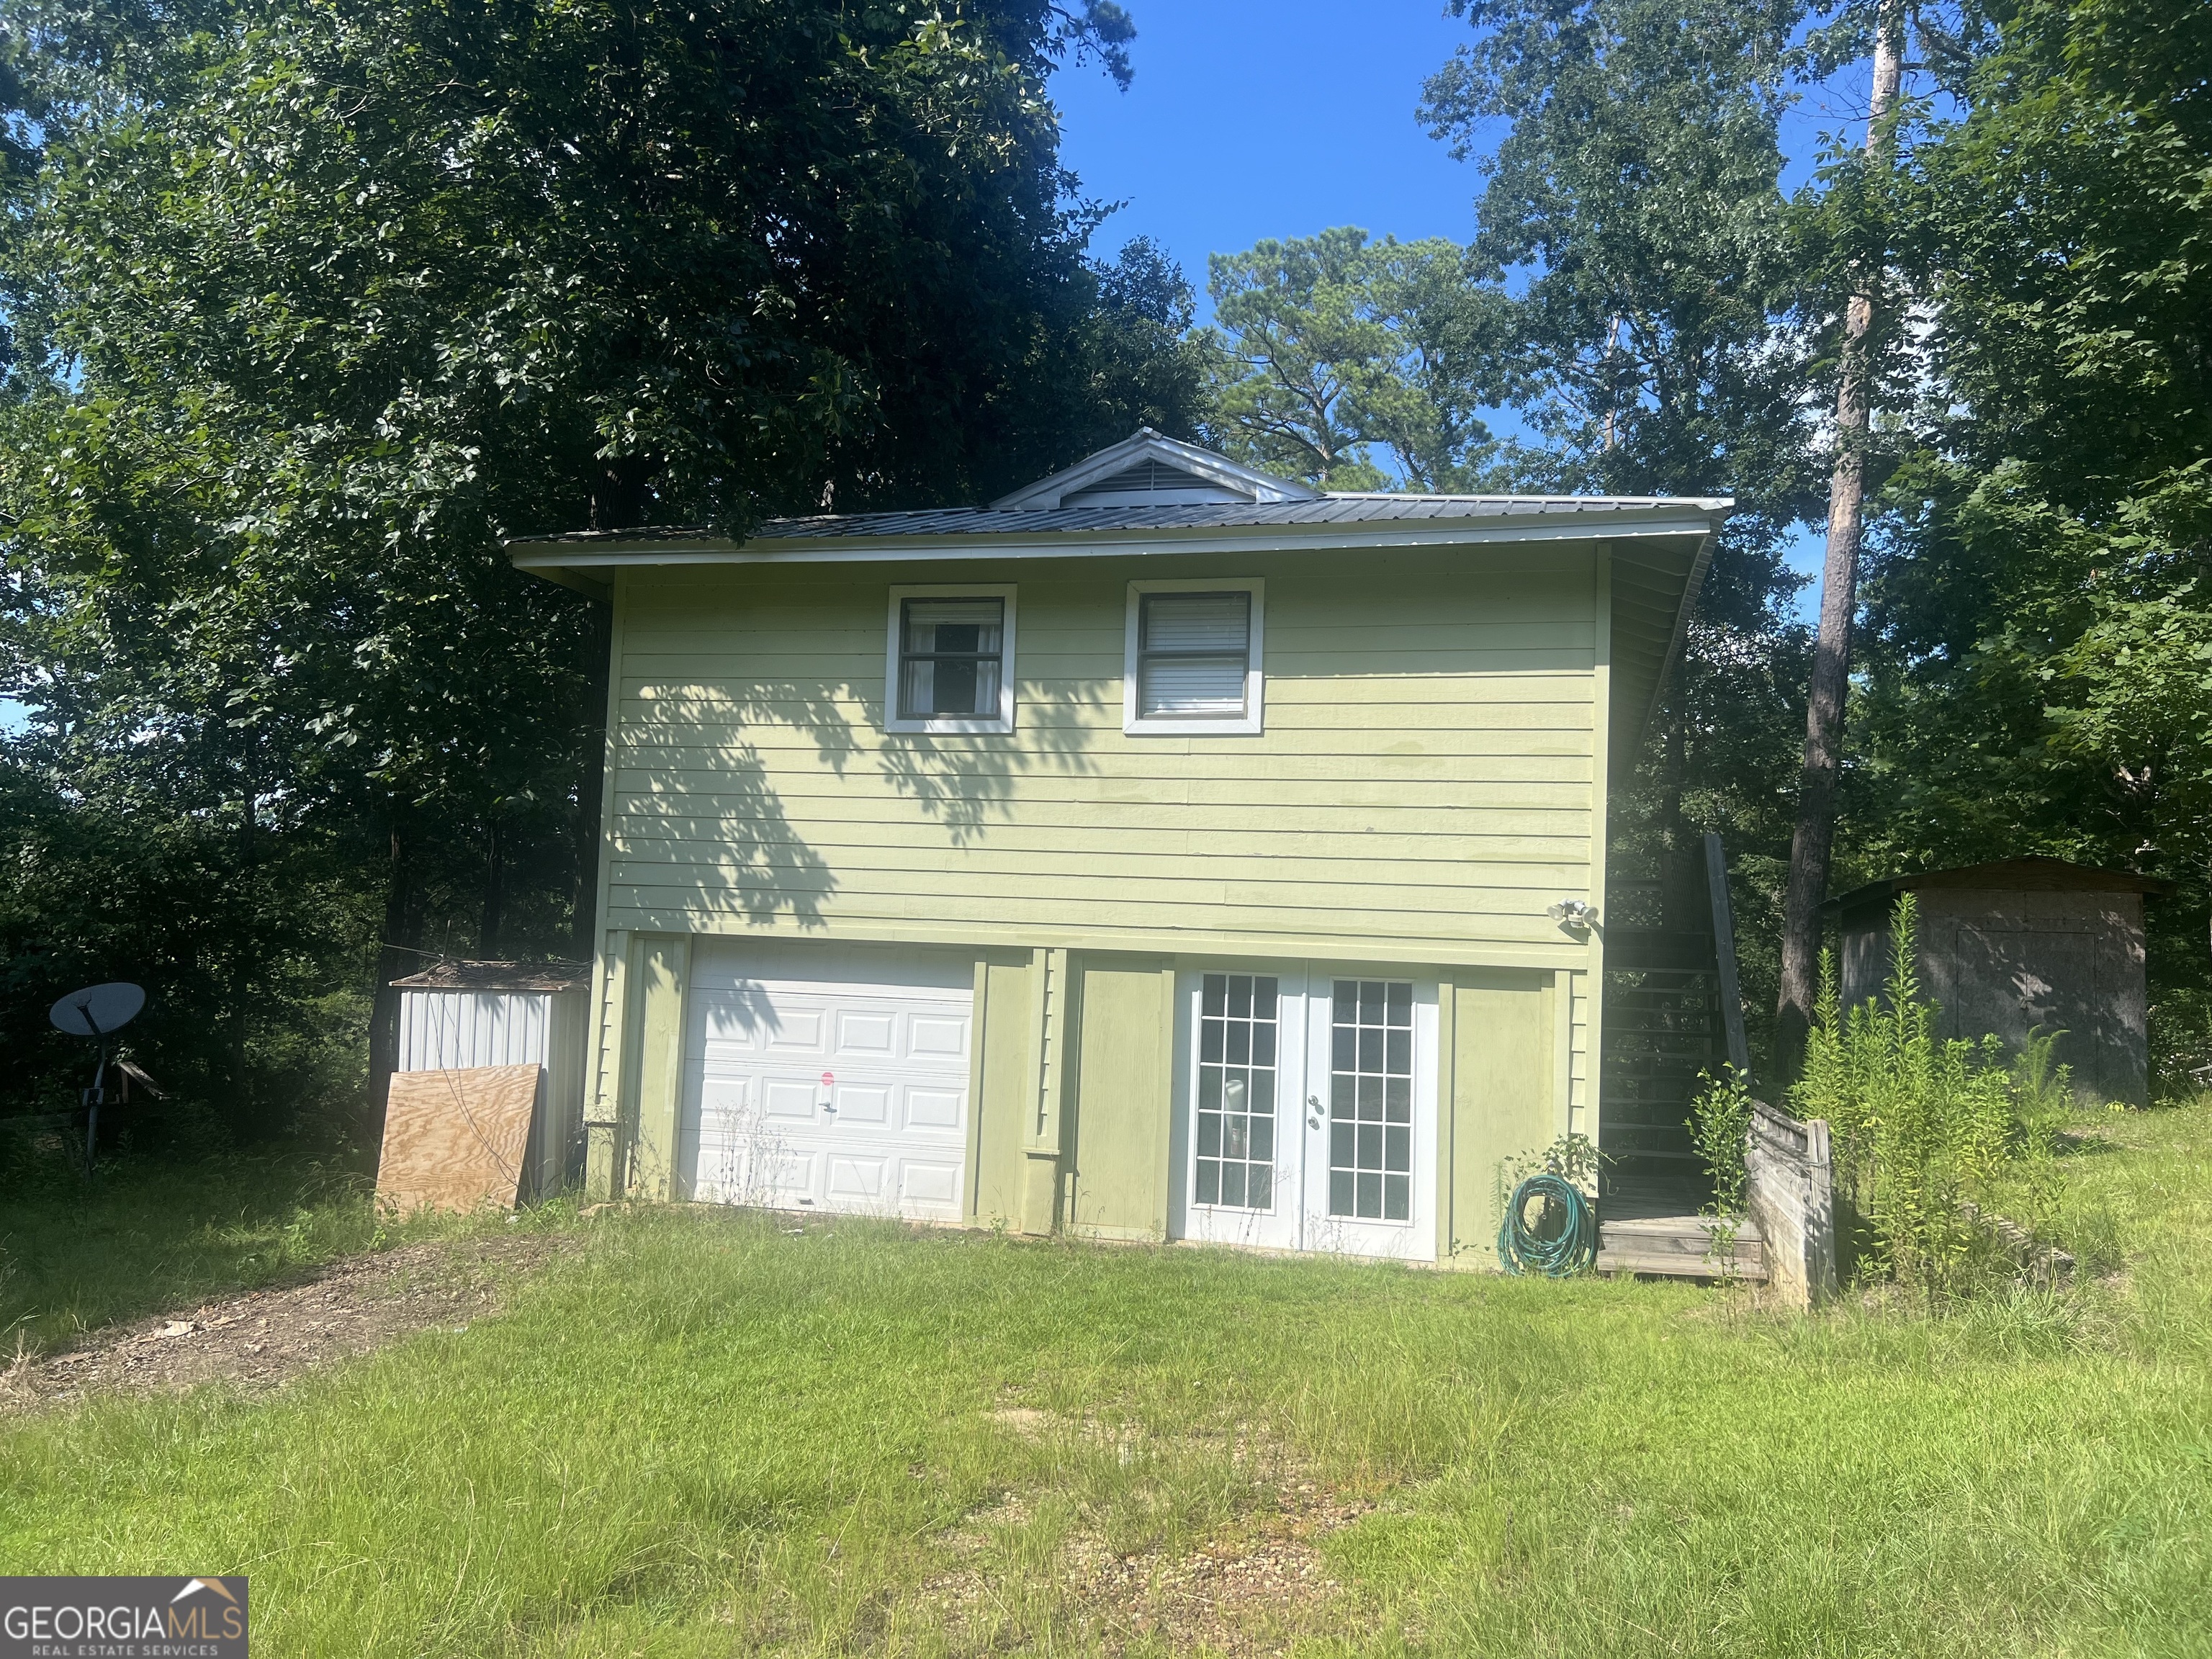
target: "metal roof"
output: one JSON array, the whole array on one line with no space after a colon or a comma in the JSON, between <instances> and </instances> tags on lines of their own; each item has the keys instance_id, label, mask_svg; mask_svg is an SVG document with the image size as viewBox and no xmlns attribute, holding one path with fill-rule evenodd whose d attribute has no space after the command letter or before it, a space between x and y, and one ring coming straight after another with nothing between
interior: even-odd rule
<instances>
[{"instance_id":1,"label":"metal roof","mask_svg":"<svg viewBox=\"0 0 2212 1659\"><path fill-rule=\"evenodd\" d=\"M390 981L394 988L465 992L557 992L589 987L592 969L588 963L561 960L533 962L501 961L466 961L445 959L416 974Z\"/></svg>"},{"instance_id":2,"label":"metal roof","mask_svg":"<svg viewBox=\"0 0 2212 1659\"><path fill-rule=\"evenodd\" d=\"M1446 495L1337 494L1310 500L1251 504L1127 505L1025 509L968 507L819 515L767 520L752 532L751 542L806 539L1030 536L1143 531L1395 523L1468 520L1550 522L1679 513L1718 516L1733 504L1723 497ZM511 550L603 544L735 544L719 532L702 527L644 527L618 532L582 532L514 539Z\"/></svg>"}]
</instances>

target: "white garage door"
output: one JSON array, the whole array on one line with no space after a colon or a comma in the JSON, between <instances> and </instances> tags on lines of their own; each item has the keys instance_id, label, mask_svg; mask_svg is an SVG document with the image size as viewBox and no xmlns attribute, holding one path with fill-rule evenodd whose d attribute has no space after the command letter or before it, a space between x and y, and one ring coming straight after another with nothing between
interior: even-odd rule
<instances>
[{"instance_id":1,"label":"white garage door","mask_svg":"<svg viewBox=\"0 0 2212 1659\"><path fill-rule=\"evenodd\" d=\"M703 941L696 947L686 1049L682 1170L691 1194L703 1200L945 1220L960 1218L969 1108L973 963L954 953L890 947Z\"/></svg>"}]
</instances>

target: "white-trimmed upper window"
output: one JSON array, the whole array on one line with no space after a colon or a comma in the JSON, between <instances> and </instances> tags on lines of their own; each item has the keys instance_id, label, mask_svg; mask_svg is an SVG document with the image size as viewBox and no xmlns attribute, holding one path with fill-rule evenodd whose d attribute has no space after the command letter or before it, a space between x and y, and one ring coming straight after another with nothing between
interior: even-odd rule
<instances>
[{"instance_id":1,"label":"white-trimmed upper window","mask_svg":"<svg viewBox=\"0 0 2212 1659\"><path fill-rule=\"evenodd\" d=\"M895 732L1009 732L1014 728L1013 678L1016 588L1011 585L896 586L890 590L886 674L886 730Z\"/></svg>"},{"instance_id":2,"label":"white-trimmed upper window","mask_svg":"<svg viewBox=\"0 0 2212 1659\"><path fill-rule=\"evenodd\" d=\"M1133 734L1250 734L1262 731L1262 648L1264 584L1260 579L1139 580L1130 584L1126 634L1124 732Z\"/></svg>"}]
</instances>

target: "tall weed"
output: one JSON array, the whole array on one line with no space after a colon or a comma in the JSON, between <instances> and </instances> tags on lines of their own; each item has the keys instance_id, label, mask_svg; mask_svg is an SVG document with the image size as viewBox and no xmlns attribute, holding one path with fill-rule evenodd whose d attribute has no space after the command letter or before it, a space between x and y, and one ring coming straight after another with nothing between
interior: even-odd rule
<instances>
[{"instance_id":1,"label":"tall weed","mask_svg":"<svg viewBox=\"0 0 2212 1659\"><path fill-rule=\"evenodd\" d=\"M2057 1033L2040 1034L2018 1066L2008 1063L2000 1039L1942 1039L1935 1032L1938 1006L1923 996L1917 969L1917 902L1910 892L1900 896L1892 931L1889 972L1884 996L1844 1011L1839 1007L1833 955L1823 956L1821 997L1802 1078L1788 1096L1795 1111L1830 1123L1844 1193L1870 1226L1870 1243L1859 1265L1930 1296L1962 1291L1986 1274L2002 1249L1993 1200L2026 1195L2037 1225L2047 1225L2057 1212L2063 1176L2055 1159L2055 1100L2068 1090L2068 1078L2051 1062Z\"/></svg>"}]
</instances>

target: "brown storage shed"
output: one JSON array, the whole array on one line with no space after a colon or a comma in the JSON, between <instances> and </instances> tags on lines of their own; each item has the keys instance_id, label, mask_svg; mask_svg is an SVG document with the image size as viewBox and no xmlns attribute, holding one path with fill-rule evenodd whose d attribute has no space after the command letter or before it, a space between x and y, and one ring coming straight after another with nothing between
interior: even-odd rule
<instances>
[{"instance_id":1,"label":"brown storage shed","mask_svg":"<svg viewBox=\"0 0 2212 1659\"><path fill-rule=\"evenodd\" d=\"M1995 1033L2014 1052L2037 1029L2064 1030L2057 1049L2082 1098L2144 1105L2149 1095L2143 899L2171 894L2171 884L2128 872L2087 867L2046 857L2027 857L1882 879L1841 895L1826 906L1839 925L1840 991L1846 1007L1878 995L1887 977L1891 919L1899 894L1915 892L1921 915L1918 969L1923 994L1941 1006L1940 1034L1969 1040Z\"/></svg>"}]
</instances>

